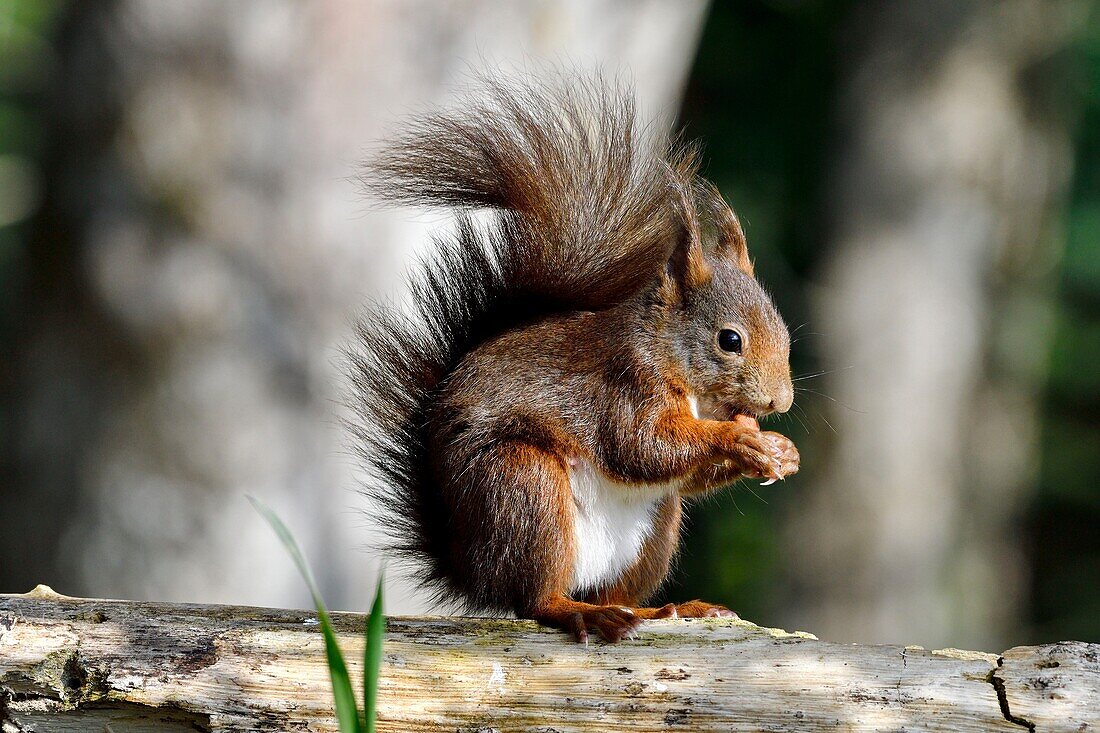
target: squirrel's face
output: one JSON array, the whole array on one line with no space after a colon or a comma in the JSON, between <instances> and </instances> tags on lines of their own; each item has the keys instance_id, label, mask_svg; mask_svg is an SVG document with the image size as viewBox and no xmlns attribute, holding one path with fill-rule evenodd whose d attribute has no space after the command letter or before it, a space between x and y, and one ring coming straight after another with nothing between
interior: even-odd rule
<instances>
[{"instance_id":1,"label":"squirrel's face","mask_svg":"<svg viewBox=\"0 0 1100 733\"><path fill-rule=\"evenodd\" d=\"M657 292L666 310L667 338L678 360L688 387L697 399L701 416L725 420L741 413L759 417L774 412L785 412L792 406L794 393L789 366L790 334L767 293L756 281L741 227L732 211L723 206L714 208L720 217L716 248L704 254L698 229L687 228L674 250Z\"/></svg>"},{"instance_id":2,"label":"squirrel's face","mask_svg":"<svg viewBox=\"0 0 1100 733\"><path fill-rule=\"evenodd\" d=\"M758 416L789 411L794 401L794 386L791 382L791 336L777 310L753 274L745 234L737 218L714 187L697 179L692 188L679 188L683 224L657 291L666 313L669 332L664 335L678 358L687 387L694 395L701 418L732 419L739 414ZM713 246L703 250L703 226L714 231Z\"/></svg>"},{"instance_id":3,"label":"squirrel's face","mask_svg":"<svg viewBox=\"0 0 1100 733\"><path fill-rule=\"evenodd\" d=\"M794 400L789 365L790 338L786 326L766 293L756 280L733 264L719 261L710 263L708 276L684 289L679 304L675 339L690 386L697 396L701 411L716 419L729 419L740 412L760 416L774 412L787 412Z\"/></svg>"}]
</instances>

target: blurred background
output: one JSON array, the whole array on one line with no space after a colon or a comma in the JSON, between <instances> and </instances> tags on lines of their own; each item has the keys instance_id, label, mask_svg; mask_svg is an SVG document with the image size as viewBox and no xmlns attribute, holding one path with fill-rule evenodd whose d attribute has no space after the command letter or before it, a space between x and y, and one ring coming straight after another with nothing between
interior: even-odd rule
<instances>
[{"instance_id":1,"label":"blurred background","mask_svg":"<svg viewBox=\"0 0 1100 733\"><path fill-rule=\"evenodd\" d=\"M448 102L471 72L536 73L545 59L634 78L645 113L705 144L707 170L745 222L757 269L795 333L796 409L771 423L802 447L802 472L784 485L734 488L692 506L681 563L661 598L706 597L762 624L811 630L824 639L1002 650L1014 644L1100 637L1100 3L1062 0L742 0L620 0L224 2L0 0L0 592L23 592L41 582L69 595L292 606L310 603L293 568L243 496L254 493L279 510L307 548L332 606L363 609L379 560L362 550L374 531L339 422L342 381L337 359L356 313L372 300L402 296L402 276L444 218L438 213L375 210L352 181L364 152L411 110ZM391 568L390 612L435 610Z\"/></svg>"}]
</instances>

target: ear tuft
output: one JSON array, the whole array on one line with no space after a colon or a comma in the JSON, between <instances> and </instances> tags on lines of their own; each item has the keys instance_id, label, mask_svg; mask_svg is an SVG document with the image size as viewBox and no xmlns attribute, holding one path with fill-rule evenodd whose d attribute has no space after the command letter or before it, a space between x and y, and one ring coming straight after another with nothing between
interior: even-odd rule
<instances>
[{"instance_id":1,"label":"ear tuft","mask_svg":"<svg viewBox=\"0 0 1100 733\"><path fill-rule=\"evenodd\" d=\"M696 185L697 195L717 230L717 239L716 252L717 256L732 260L738 268L751 277L754 277L754 267L748 253L746 238L739 219L713 184L702 179L697 179Z\"/></svg>"},{"instance_id":2,"label":"ear tuft","mask_svg":"<svg viewBox=\"0 0 1100 733\"><path fill-rule=\"evenodd\" d=\"M679 208L681 223L677 240L666 267L665 276L668 296L682 302L686 293L709 281L713 272L703 252L698 213L690 187L682 175L683 171L670 170L671 183Z\"/></svg>"}]
</instances>

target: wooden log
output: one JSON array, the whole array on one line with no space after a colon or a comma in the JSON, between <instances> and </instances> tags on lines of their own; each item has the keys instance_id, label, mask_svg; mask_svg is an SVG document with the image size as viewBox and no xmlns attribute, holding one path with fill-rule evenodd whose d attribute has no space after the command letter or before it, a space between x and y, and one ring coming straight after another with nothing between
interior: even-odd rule
<instances>
[{"instance_id":1,"label":"wooden log","mask_svg":"<svg viewBox=\"0 0 1100 733\"><path fill-rule=\"evenodd\" d=\"M741 731L1084 731L1100 729L1100 645L1074 642L1011 649L1002 655L946 649L838 644L736 620L670 620L645 623L636 638L616 645L578 645L560 633L524 621L463 618L390 618L387 623L379 730L384 731ZM144 603L68 598L42 586L25 595L0 595L0 731L331 731L336 729L322 643L315 615L310 612L237 607ZM363 615L336 613L334 621L356 680L361 670Z\"/></svg>"}]
</instances>

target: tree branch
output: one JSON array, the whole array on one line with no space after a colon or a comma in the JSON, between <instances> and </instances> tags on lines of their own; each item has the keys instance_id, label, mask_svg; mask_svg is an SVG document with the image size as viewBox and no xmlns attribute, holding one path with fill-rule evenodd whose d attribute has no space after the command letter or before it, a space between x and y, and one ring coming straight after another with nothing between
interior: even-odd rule
<instances>
[{"instance_id":1,"label":"tree branch","mask_svg":"<svg viewBox=\"0 0 1100 733\"><path fill-rule=\"evenodd\" d=\"M575 644L566 636L525 621L458 618L391 618L388 622L380 696L381 731L632 731L741 731L896 730L953 731L1085 730L1100 724L1100 645L1071 642L1013 649L999 656L969 651L838 644L735 620L674 620L645 623L637 638L613 646ZM332 731L335 727L321 636L312 612L236 607L142 603L68 598L42 586L25 595L0 595L0 731ZM334 621L356 678L361 668L363 615L336 613Z\"/></svg>"}]
</instances>

